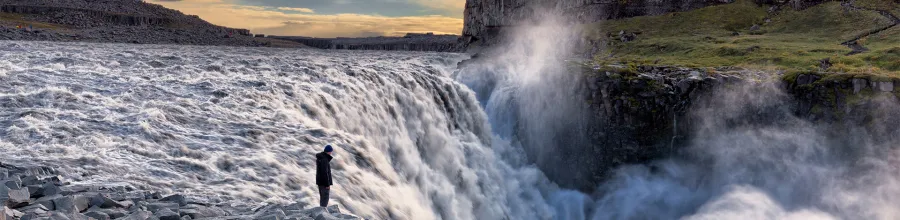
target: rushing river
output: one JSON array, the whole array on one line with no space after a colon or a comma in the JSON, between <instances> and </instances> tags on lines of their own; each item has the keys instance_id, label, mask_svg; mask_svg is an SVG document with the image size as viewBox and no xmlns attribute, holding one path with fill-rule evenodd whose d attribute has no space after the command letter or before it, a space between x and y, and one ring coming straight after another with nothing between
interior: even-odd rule
<instances>
[{"instance_id":1,"label":"rushing river","mask_svg":"<svg viewBox=\"0 0 900 220\"><path fill-rule=\"evenodd\" d=\"M795 117L782 106L792 100L774 86L764 85L721 91L721 99L710 101L691 114L707 115L696 130L699 134L686 153L652 163L619 168L616 177L597 185L596 193L588 194L559 187L544 173L562 171L538 169L534 161L560 153L549 139L570 138L573 145L585 137L561 134L584 125L584 100L572 95L579 83L565 73L564 60L547 59L569 53L547 38L563 30L540 28L529 31L499 58L481 66L457 71L455 63L468 57L449 53L329 51L321 50L0 41L0 162L49 165L72 177L75 184L108 184L182 193L205 202L236 207L252 207L264 202L286 203L296 201L315 204L318 196L314 183L314 156L326 143L335 146L333 201L355 214L378 219L862 219L900 219L900 153L896 137L874 143L864 131L833 138L821 126ZM777 120L749 121L748 109L770 109ZM872 123L896 123L897 104L885 101L884 119ZM540 145L539 149L525 149L524 141Z\"/></svg>"}]
</instances>

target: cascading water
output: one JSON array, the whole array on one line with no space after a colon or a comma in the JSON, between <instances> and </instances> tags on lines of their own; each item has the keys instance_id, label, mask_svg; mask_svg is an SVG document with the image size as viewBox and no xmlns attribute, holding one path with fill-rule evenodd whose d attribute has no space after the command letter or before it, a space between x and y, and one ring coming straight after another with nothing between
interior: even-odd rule
<instances>
[{"instance_id":1,"label":"cascading water","mask_svg":"<svg viewBox=\"0 0 900 220\"><path fill-rule=\"evenodd\" d=\"M545 203L543 193L554 187L534 168L513 168L496 156L490 144L495 140L472 92L448 77L451 65L464 58L458 54L300 50L246 48L28 42L1 42L0 52L0 162L49 165L74 178L74 183L119 184L165 191L178 190L205 202L252 208L261 202L305 202L313 205L317 198L314 183L313 155L326 144L336 145L334 200L353 213L380 219L521 219L553 217L553 209Z\"/></svg>"},{"instance_id":2,"label":"cascading water","mask_svg":"<svg viewBox=\"0 0 900 220\"><path fill-rule=\"evenodd\" d=\"M896 169L900 156L900 133L884 125L899 123L898 105L891 98L881 101L868 128L837 129L795 117L788 107L793 100L772 83L759 83L715 91L716 98L697 103L689 111L694 136L682 153L651 163L619 167L607 181L591 184L579 169L592 169L592 162L568 154L586 146L585 128L594 120L581 94L581 77L568 71L566 59L576 31L545 18L548 23L518 28L509 44L496 51L492 59L461 70L452 67L463 55L435 53L373 52L34 42L0 42L0 161L7 163L33 163L53 166L75 178L74 183L121 184L166 191L178 190L205 202L252 208L260 203L298 201L314 204L317 197L313 183L313 155L325 144L336 145L334 200L353 213L380 219L900 219L900 173ZM563 188L556 185L597 185L591 194Z\"/></svg>"},{"instance_id":3,"label":"cascading water","mask_svg":"<svg viewBox=\"0 0 900 220\"><path fill-rule=\"evenodd\" d=\"M553 21L529 27L521 27L509 34L510 44L501 46L489 59L467 66L456 77L475 91L483 105L496 134L530 157L524 164L535 163L551 180L564 185L596 184L592 194L559 190L546 192L550 205L556 207L558 219L898 219L900 214L894 207L900 206L900 173L897 168L900 161L900 132L894 125L900 123L900 106L892 95L872 98L876 104L867 112L854 112L871 116L865 126L850 126L813 122L796 116L791 107L796 101L776 82L748 82L744 85L718 88L711 96L694 104L687 113L693 127L688 145L677 154L649 163L619 167L604 182L592 183L578 177L579 168L587 169L594 165L589 161L567 160L565 156L571 149L590 147L583 142L582 121L591 119L581 110L584 100L577 71L567 71L562 58L570 54L568 48L575 31ZM592 155L599 160L616 155Z\"/></svg>"}]
</instances>

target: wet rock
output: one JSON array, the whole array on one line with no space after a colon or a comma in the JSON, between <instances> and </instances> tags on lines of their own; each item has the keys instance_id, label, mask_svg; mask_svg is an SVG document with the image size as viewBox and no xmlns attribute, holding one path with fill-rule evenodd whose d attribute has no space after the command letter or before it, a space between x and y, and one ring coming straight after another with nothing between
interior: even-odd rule
<instances>
[{"instance_id":1,"label":"wet rock","mask_svg":"<svg viewBox=\"0 0 900 220\"><path fill-rule=\"evenodd\" d=\"M338 214L334 216L340 219L349 220L358 220L362 218L359 218L359 217L347 214Z\"/></svg>"},{"instance_id":2,"label":"wet rock","mask_svg":"<svg viewBox=\"0 0 900 220\"><path fill-rule=\"evenodd\" d=\"M154 213L158 212L160 210L164 209L175 210L179 210L179 205L175 203L159 202L155 202L157 203L151 203L147 205L147 210Z\"/></svg>"},{"instance_id":3,"label":"wet rock","mask_svg":"<svg viewBox=\"0 0 900 220\"><path fill-rule=\"evenodd\" d=\"M145 211L136 211L134 212L133 212L128 215L121 218L123 220L145 220L150 219L151 216L153 216L151 212Z\"/></svg>"},{"instance_id":4,"label":"wet rock","mask_svg":"<svg viewBox=\"0 0 900 220\"><path fill-rule=\"evenodd\" d=\"M18 217L21 216L20 212L19 212L15 210L7 208L9 207L2 206L4 207L0 207L0 220L13 220Z\"/></svg>"},{"instance_id":5,"label":"wet rock","mask_svg":"<svg viewBox=\"0 0 900 220\"><path fill-rule=\"evenodd\" d=\"M175 194L175 195L168 196L161 199L159 200L162 201L173 202L179 204L180 206L184 206L187 205L187 201L185 197L184 196L179 194Z\"/></svg>"},{"instance_id":6,"label":"wet rock","mask_svg":"<svg viewBox=\"0 0 900 220\"><path fill-rule=\"evenodd\" d=\"M322 212L322 213L317 214L314 219L317 220L339 220L341 219L337 217L330 213L326 212Z\"/></svg>"},{"instance_id":7,"label":"wet rock","mask_svg":"<svg viewBox=\"0 0 900 220\"><path fill-rule=\"evenodd\" d=\"M35 204L24 207L17 209L25 213L32 213L39 214L39 215L47 213L50 210L44 206L40 204Z\"/></svg>"},{"instance_id":8,"label":"wet rock","mask_svg":"<svg viewBox=\"0 0 900 220\"><path fill-rule=\"evenodd\" d=\"M32 197L36 198L50 196L57 195L61 194L62 191L56 184L48 182L36 188L34 192L32 193Z\"/></svg>"},{"instance_id":9,"label":"wet rock","mask_svg":"<svg viewBox=\"0 0 900 220\"><path fill-rule=\"evenodd\" d=\"M170 209L166 208L163 208L155 212L155 216L161 220L180 220L181 218L178 214Z\"/></svg>"},{"instance_id":10,"label":"wet rock","mask_svg":"<svg viewBox=\"0 0 900 220\"><path fill-rule=\"evenodd\" d=\"M63 212L68 213L79 213L89 208L90 202L90 198L84 196L78 195L72 195L68 196L65 196L54 199L53 201L55 208L54 210Z\"/></svg>"},{"instance_id":11,"label":"wet rock","mask_svg":"<svg viewBox=\"0 0 900 220\"><path fill-rule=\"evenodd\" d=\"M181 216L189 216L194 219L218 217L227 215L226 211L220 208L216 207L209 207L193 204L189 204L178 211Z\"/></svg>"},{"instance_id":12,"label":"wet rock","mask_svg":"<svg viewBox=\"0 0 900 220\"><path fill-rule=\"evenodd\" d=\"M108 220L112 218L107 214L99 211L98 211L90 211L85 213L86 216L99 220Z\"/></svg>"},{"instance_id":13,"label":"wet rock","mask_svg":"<svg viewBox=\"0 0 900 220\"><path fill-rule=\"evenodd\" d=\"M20 189L21 187L19 183L19 181L13 180L8 180L2 185L10 189ZM2 187L1 185L0 187Z\"/></svg>"},{"instance_id":14,"label":"wet rock","mask_svg":"<svg viewBox=\"0 0 900 220\"><path fill-rule=\"evenodd\" d=\"M338 205L330 205L332 206L328 206L327 209L328 212L333 214L340 213L341 213L340 209Z\"/></svg>"},{"instance_id":15,"label":"wet rock","mask_svg":"<svg viewBox=\"0 0 900 220\"><path fill-rule=\"evenodd\" d=\"M27 186L28 185L38 185L42 184L42 181L40 180L35 176L27 176L21 179L21 185Z\"/></svg>"},{"instance_id":16,"label":"wet rock","mask_svg":"<svg viewBox=\"0 0 900 220\"><path fill-rule=\"evenodd\" d=\"M853 94L858 94L862 89L866 88L866 86L868 83L866 79L855 78L851 80L851 83L853 87Z\"/></svg>"},{"instance_id":17,"label":"wet rock","mask_svg":"<svg viewBox=\"0 0 900 220\"><path fill-rule=\"evenodd\" d=\"M0 186L0 205L7 206L11 208L15 208L20 207L26 205L30 202L30 194L28 188L12 189L6 186Z\"/></svg>"},{"instance_id":18,"label":"wet rock","mask_svg":"<svg viewBox=\"0 0 900 220\"><path fill-rule=\"evenodd\" d=\"M801 74L799 75L798 75L796 83L798 85L803 85L810 84L814 82L819 80L821 77L816 75L808 74Z\"/></svg>"},{"instance_id":19,"label":"wet rock","mask_svg":"<svg viewBox=\"0 0 900 220\"><path fill-rule=\"evenodd\" d=\"M128 204L124 204L117 201L111 199L101 194L99 194L91 198L90 206L95 206L106 209L111 208L128 208Z\"/></svg>"},{"instance_id":20,"label":"wet rock","mask_svg":"<svg viewBox=\"0 0 900 220\"><path fill-rule=\"evenodd\" d=\"M877 87L878 91L883 92L890 92L894 91L894 87L893 82L877 82Z\"/></svg>"},{"instance_id":21,"label":"wet rock","mask_svg":"<svg viewBox=\"0 0 900 220\"><path fill-rule=\"evenodd\" d=\"M50 210L56 210L53 199L54 200L57 199L63 196L59 195L54 195L52 196L48 196L42 197L34 201L33 203L42 205Z\"/></svg>"}]
</instances>

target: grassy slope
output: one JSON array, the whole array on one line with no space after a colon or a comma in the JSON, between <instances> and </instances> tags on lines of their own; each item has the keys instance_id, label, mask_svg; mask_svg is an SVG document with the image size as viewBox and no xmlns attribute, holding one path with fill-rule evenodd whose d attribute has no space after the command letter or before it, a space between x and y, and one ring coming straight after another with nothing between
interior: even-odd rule
<instances>
[{"instance_id":1,"label":"grassy slope","mask_svg":"<svg viewBox=\"0 0 900 220\"><path fill-rule=\"evenodd\" d=\"M635 41L624 43L613 39L605 52L597 56L598 63L618 63L672 65L695 67L737 66L758 69L777 69L791 71L818 71L819 60L829 57L834 65L827 72L868 73L883 75L900 75L900 26L864 39L859 42L869 48L870 52L850 56L846 56L851 50L839 43L871 30L890 25L890 20L873 11L844 11L839 2L830 2L801 11L784 10L773 16L770 23L765 23L767 6L758 6L748 1L739 1L732 4L704 8L686 12L609 21L587 25L588 37L595 39L607 39L622 30L640 33ZM890 0L859 0L856 6L878 7L898 10ZM748 31L755 24L763 24L759 31ZM740 36L731 36L734 31L740 32Z\"/></svg>"}]
</instances>

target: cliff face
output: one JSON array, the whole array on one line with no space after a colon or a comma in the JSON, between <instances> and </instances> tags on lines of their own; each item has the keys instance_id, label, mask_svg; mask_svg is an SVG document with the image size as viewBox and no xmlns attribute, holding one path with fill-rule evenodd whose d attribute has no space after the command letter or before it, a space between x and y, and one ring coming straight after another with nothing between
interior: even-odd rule
<instances>
[{"instance_id":1,"label":"cliff face","mask_svg":"<svg viewBox=\"0 0 900 220\"><path fill-rule=\"evenodd\" d=\"M464 15L464 28L461 43L470 44L481 42L488 44L495 43L496 39L504 28L532 22L539 18L540 13L551 13L568 16L576 22L586 23L609 19L615 19L647 15L657 15L672 12L690 10L712 5L730 3L734 0L673 0L669 1L647 0L624 1L612 0L477 0L467 0Z\"/></svg>"},{"instance_id":2,"label":"cliff face","mask_svg":"<svg viewBox=\"0 0 900 220\"><path fill-rule=\"evenodd\" d=\"M586 132L590 138L590 146L568 149L562 160L571 162L572 170L579 170L570 178L590 181L572 181L572 183L598 183L609 175L610 168L625 164L645 163L669 155L675 154L695 140L696 132L709 117L717 118L723 103L741 103L756 97L776 97L764 104L754 104L735 107L746 113L738 117L733 117L729 123L742 126L774 123L786 116L780 113L786 111L796 117L817 124L827 126L836 138L856 131L865 131L875 142L886 138L890 132L900 128L900 124L886 123L897 119L896 115L890 115L890 103L900 103L900 80L861 75L810 73L770 73L732 68L708 69L698 69L656 66L641 66L633 69L601 70L585 68L585 99L589 102L594 118ZM572 186L590 190L593 184Z\"/></svg>"}]
</instances>

